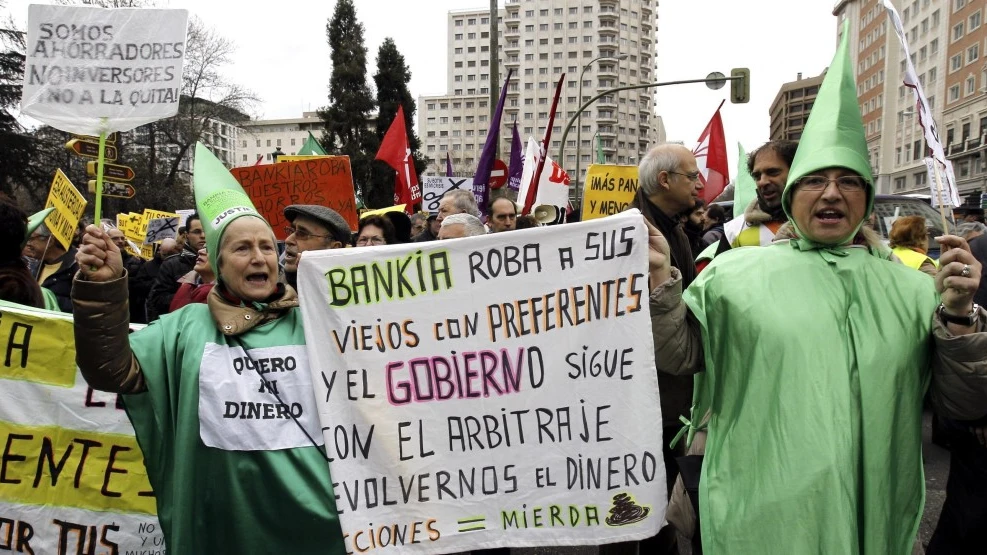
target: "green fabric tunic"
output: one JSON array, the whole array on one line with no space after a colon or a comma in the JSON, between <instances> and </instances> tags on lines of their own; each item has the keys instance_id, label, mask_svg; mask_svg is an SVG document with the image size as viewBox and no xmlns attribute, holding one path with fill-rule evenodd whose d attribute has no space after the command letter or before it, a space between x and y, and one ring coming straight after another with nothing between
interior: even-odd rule
<instances>
[{"instance_id":1,"label":"green fabric tunic","mask_svg":"<svg viewBox=\"0 0 987 555\"><path fill-rule=\"evenodd\" d=\"M921 420L923 396L930 379L931 324L938 297L931 277L871 254L866 248L802 250L793 242L766 247L734 249L717 257L684 294L685 301L702 326L706 372L697 376L698 415L711 410L700 492L702 537L705 555L738 554L909 554L925 502L921 448Z\"/></svg>"},{"instance_id":2,"label":"green fabric tunic","mask_svg":"<svg viewBox=\"0 0 987 555\"><path fill-rule=\"evenodd\" d=\"M227 553L324 553L342 555L344 551L327 463L320 451L306 439L299 441L299 425L277 409L277 399L262 397L270 392L256 392L262 380L254 367L268 369L267 380L278 382L281 398L287 405L299 404L317 422L300 313L296 307L279 319L255 328L230 341L219 332L205 304L192 304L131 335L131 345L146 377L148 392L125 396L125 403L144 456L149 478L157 497L158 514L169 553L184 554ZM236 401L239 393L249 403L262 396L257 410L251 411ZM244 366L245 357L235 355L240 344L254 362L250 367ZM289 373L284 362L291 356L293 370ZM314 437L321 443L321 435L316 424ZM271 361L280 358L280 362L273 371ZM270 448L292 444L293 448ZM302 403L305 392L311 399Z\"/></svg>"}]
</instances>

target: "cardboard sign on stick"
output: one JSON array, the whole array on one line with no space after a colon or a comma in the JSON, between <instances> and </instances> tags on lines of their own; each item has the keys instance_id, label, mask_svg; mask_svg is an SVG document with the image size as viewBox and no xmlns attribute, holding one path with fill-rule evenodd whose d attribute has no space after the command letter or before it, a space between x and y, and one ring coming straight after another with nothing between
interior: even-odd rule
<instances>
[{"instance_id":1,"label":"cardboard sign on stick","mask_svg":"<svg viewBox=\"0 0 987 555\"><path fill-rule=\"evenodd\" d=\"M359 227L352 173L348 156L328 156L309 160L235 168L230 171L250 197L258 211L270 224L279 240L284 240L286 236L284 229L289 223L284 217L283 209L292 204L306 204L326 206L341 214L353 231Z\"/></svg>"},{"instance_id":2,"label":"cardboard sign on stick","mask_svg":"<svg viewBox=\"0 0 987 555\"><path fill-rule=\"evenodd\" d=\"M83 196L74 186L60 169L57 170L44 208L53 207L57 208L44 221L56 240L67 250L70 246L75 234L76 228L84 212L87 202Z\"/></svg>"},{"instance_id":3,"label":"cardboard sign on stick","mask_svg":"<svg viewBox=\"0 0 987 555\"><path fill-rule=\"evenodd\" d=\"M582 213L581 219L585 221L613 215L626 210L632 202L638 188L638 167L613 165L593 164L587 170L585 184L583 188Z\"/></svg>"}]
</instances>

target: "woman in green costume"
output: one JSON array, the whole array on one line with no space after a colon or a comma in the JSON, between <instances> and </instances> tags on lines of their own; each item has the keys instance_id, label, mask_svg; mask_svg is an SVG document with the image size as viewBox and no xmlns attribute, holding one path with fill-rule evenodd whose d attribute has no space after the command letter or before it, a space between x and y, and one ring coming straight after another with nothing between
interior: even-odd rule
<instances>
[{"instance_id":1,"label":"woman in green costume","mask_svg":"<svg viewBox=\"0 0 987 555\"><path fill-rule=\"evenodd\" d=\"M928 389L939 414L961 420L975 420L987 412L987 313L972 302L982 271L965 241L955 236L936 238L945 249L935 281L889 258L879 244L869 240L860 228L872 210L875 192L844 30L842 42L810 115L783 196L783 206L793 225L794 237L763 248L731 250L717 257L683 293L677 271L669 267L667 245L656 229L651 229L651 308L658 368L669 373L698 373L690 436L704 421L708 432L700 489L701 530L704 554L910 554L924 505L921 435L923 397Z\"/></svg>"},{"instance_id":2,"label":"woman in green costume","mask_svg":"<svg viewBox=\"0 0 987 555\"><path fill-rule=\"evenodd\" d=\"M323 450L296 291L278 283L277 249L274 234L225 167L200 143L196 150L195 177L196 204L204 226L213 269L218 281L205 304L191 304L128 336L127 281L119 250L103 230L90 225L78 254L80 269L73 286L77 363L91 387L122 393L143 454L169 553L344 553L326 456Z\"/></svg>"}]
</instances>

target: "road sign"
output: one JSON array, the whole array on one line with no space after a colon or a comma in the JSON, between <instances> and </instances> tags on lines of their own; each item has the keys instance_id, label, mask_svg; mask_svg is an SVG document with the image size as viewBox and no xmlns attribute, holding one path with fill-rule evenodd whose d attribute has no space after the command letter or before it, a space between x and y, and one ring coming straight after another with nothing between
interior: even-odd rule
<instances>
[{"instance_id":1,"label":"road sign","mask_svg":"<svg viewBox=\"0 0 987 555\"><path fill-rule=\"evenodd\" d=\"M503 161L499 159L495 159L490 172L489 184L492 189L498 189L507 183L509 170L507 164Z\"/></svg>"},{"instance_id":2,"label":"road sign","mask_svg":"<svg viewBox=\"0 0 987 555\"><path fill-rule=\"evenodd\" d=\"M67 149L85 157L98 158L99 150L98 142L91 142L87 140L79 139L72 139L65 144ZM105 150L105 160L112 161L116 160L117 156L117 150L115 146L106 145Z\"/></svg>"},{"instance_id":3,"label":"road sign","mask_svg":"<svg viewBox=\"0 0 987 555\"><path fill-rule=\"evenodd\" d=\"M134 170L127 166L112 164L104 164L104 178L128 182L133 180L135 176ZM87 172L90 177L97 177L98 165L98 161L89 161L87 164Z\"/></svg>"},{"instance_id":4,"label":"road sign","mask_svg":"<svg viewBox=\"0 0 987 555\"><path fill-rule=\"evenodd\" d=\"M115 145L118 140L119 136L119 132L114 132L106 136L106 143L108 144ZM84 135L80 135L76 134L75 137L84 140L92 142L99 142L99 136Z\"/></svg>"},{"instance_id":5,"label":"road sign","mask_svg":"<svg viewBox=\"0 0 987 555\"><path fill-rule=\"evenodd\" d=\"M132 198L135 194L135 189L131 184L113 182L104 180L103 185L103 196L123 198ZM88 180L88 189L90 193L96 193L96 180Z\"/></svg>"}]
</instances>

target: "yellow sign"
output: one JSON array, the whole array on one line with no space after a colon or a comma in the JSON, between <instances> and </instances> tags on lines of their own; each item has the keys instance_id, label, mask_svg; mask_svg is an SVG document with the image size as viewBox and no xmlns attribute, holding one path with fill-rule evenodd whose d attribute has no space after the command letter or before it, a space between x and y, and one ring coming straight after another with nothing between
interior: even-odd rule
<instances>
[{"instance_id":1,"label":"yellow sign","mask_svg":"<svg viewBox=\"0 0 987 555\"><path fill-rule=\"evenodd\" d=\"M140 244L144 242L144 236L140 235L140 230L143 217L142 213L128 213L126 215L127 221L126 228L121 228L124 232L125 236L130 240Z\"/></svg>"},{"instance_id":2,"label":"yellow sign","mask_svg":"<svg viewBox=\"0 0 987 555\"><path fill-rule=\"evenodd\" d=\"M376 215L381 215L390 212L405 212L406 204L402 204L385 208L365 211L360 215L361 220L362 219L369 216Z\"/></svg>"},{"instance_id":3,"label":"yellow sign","mask_svg":"<svg viewBox=\"0 0 987 555\"><path fill-rule=\"evenodd\" d=\"M61 170L57 168L45 207L53 207L57 208L45 219L45 223L55 237L65 249L69 249L74 236L77 225L84 212L87 202L83 196L73 185Z\"/></svg>"},{"instance_id":4,"label":"yellow sign","mask_svg":"<svg viewBox=\"0 0 987 555\"><path fill-rule=\"evenodd\" d=\"M593 164L588 168L583 189L582 210L581 220L585 221L613 215L626 210L632 202L638 188L638 166L630 166Z\"/></svg>"},{"instance_id":5,"label":"yellow sign","mask_svg":"<svg viewBox=\"0 0 987 555\"><path fill-rule=\"evenodd\" d=\"M25 311L9 311L0 305L0 346L7 356L0 358L0 378L32 381L64 387L72 387L76 377L73 324L70 320L51 318L39 312L35 314Z\"/></svg>"},{"instance_id":6,"label":"yellow sign","mask_svg":"<svg viewBox=\"0 0 987 555\"><path fill-rule=\"evenodd\" d=\"M299 161L328 158L333 157L329 155L282 155L277 158L277 163L282 163Z\"/></svg>"},{"instance_id":7,"label":"yellow sign","mask_svg":"<svg viewBox=\"0 0 987 555\"><path fill-rule=\"evenodd\" d=\"M139 254L140 257L146 260L151 260L154 256L154 244L141 244L141 251Z\"/></svg>"}]
</instances>

